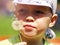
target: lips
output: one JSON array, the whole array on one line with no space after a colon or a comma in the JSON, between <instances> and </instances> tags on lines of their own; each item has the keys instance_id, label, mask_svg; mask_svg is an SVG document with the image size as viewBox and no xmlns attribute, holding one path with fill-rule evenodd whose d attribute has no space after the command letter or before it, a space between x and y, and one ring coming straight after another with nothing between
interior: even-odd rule
<instances>
[{"instance_id":1,"label":"lips","mask_svg":"<svg viewBox=\"0 0 60 45\"><path fill-rule=\"evenodd\" d=\"M29 32L32 31L33 27L34 29L35 27L31 25L24 25L24 28L27 29L25 30Z\"/></svg>"},{"instance_id":2,"label":"lips","mask_svg":"<svg viewBox=\"0 0 60 45\"><path fill-rule=\"evenodd\" d=\"M29 25L24 25L24 27L30 27L35 28L35 26Z\"/></svg>"}]
</instances>

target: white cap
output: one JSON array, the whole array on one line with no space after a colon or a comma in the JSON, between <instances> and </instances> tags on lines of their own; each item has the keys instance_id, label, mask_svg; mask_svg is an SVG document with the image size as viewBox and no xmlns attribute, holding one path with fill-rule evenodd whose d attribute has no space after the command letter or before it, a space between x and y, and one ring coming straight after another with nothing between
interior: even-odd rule
<instances>
[{"instance_id":1,"label":"white cap","mask_svg":"<svg viewBox=\"0 0 60 45\"><path fill-rule=\"evenodd\" d=\"M13 0L14 5L15 4L19 3L17 4L24 4L35 5L42 6L46 6L51 8L54 15L56 12L57 4L57 0Z\"/></svg>"}]
</instances>

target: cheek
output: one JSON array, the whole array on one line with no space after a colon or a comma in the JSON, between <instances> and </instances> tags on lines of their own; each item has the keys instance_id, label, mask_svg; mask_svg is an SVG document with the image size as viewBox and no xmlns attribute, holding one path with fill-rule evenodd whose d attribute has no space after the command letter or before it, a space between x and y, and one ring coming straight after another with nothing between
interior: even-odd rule
<instances>
[{"instance_id":1,"label":"cheek","mask_svg":"<svg viewBox=\"0 0 60 45\"><path fill-rule=\"evenodd\" d=\"M24 20L26 18L24 16L16 15L16 18L19 20Z\"/></svg>"},{"instance_id":2,"label":"cheek","mask_svg":"<svg viewBox=\"0 0 60 45\"><path fill-rule=\"evenodd\" d=\"M44 19L39 19L35 21L37 22L37 27L38 31L42 30L46 30L48 28L50 20L49 22L49 18L48 20Z\"/></svg>"}]
</instances>

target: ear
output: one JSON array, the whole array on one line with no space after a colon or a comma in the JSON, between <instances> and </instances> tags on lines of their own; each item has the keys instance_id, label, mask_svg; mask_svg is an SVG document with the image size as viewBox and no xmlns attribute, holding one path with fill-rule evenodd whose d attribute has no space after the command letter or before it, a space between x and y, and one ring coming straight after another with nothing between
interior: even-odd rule
<instances>
[{"instance_id":1,"label":"ear","mask_svg":"<svg viewBox=\"0 0 60 45\"><path fill-rule=\"evenodd\" d=\"M56 14L54 14L51 19L49 26L49 27L53 27L56 22L56 21L58 17L58 15Z\"/></svg>"}]
</instances>

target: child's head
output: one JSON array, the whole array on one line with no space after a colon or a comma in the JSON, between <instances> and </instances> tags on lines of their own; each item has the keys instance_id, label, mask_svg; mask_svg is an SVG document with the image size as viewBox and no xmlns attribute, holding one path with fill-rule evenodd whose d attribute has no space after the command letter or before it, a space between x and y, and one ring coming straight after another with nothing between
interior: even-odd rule
<instances>
[{"instance_id":1,"label":"child's head","mask_svg":"<svg viewBox=\"0 0 60 45\"><path fill-rule=\"evenodd\" d=\"M56 6L57 2L56 0L14 0L13 3L14 1L15 11L15 15L18 21L22 23L22 28L20 28L21 30L20 31L23 36L27 38L41 37L42 38L43 37L45 33L48 28L54 26L55 23L57 18L57 14L55 14L56 10Z\"/></svg>"}]
</instances>

